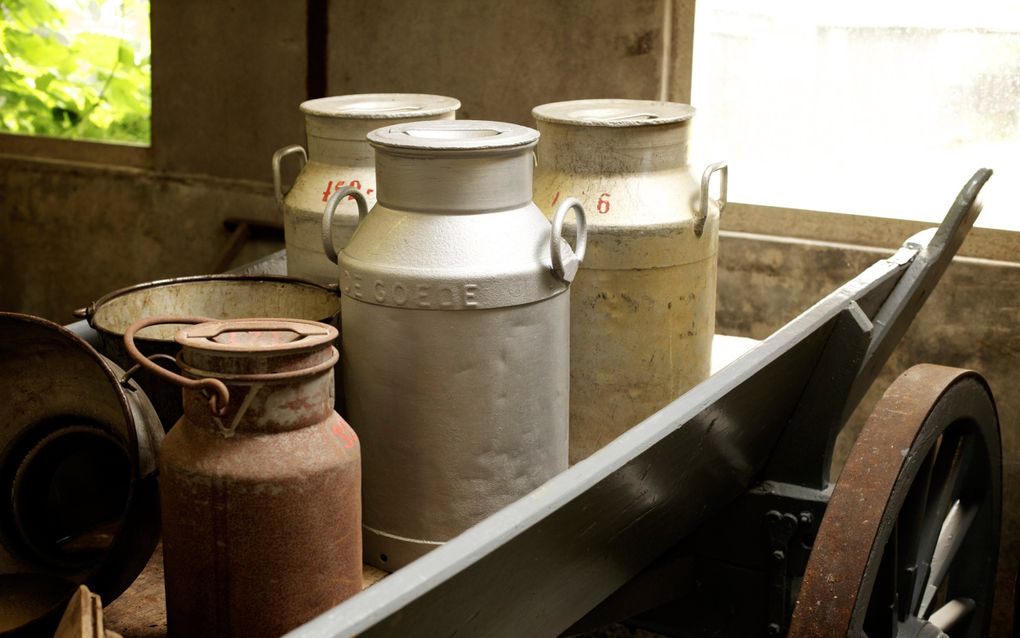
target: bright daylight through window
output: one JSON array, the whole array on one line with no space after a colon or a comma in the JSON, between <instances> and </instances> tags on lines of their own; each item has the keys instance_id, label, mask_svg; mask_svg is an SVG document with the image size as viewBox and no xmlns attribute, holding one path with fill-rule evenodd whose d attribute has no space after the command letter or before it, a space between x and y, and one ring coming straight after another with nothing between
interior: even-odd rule
<instances>
[{"instance_id":1,"label":"bright daylight through window","mask_svg":"<svg viewBox=\"0 0 1020 638\"><path fill-rule=\"evenodd\" d=\"M985 189L985 208L977 225L1020 231L1020 4L1012 1L934 2L919 0L863 0L852 2L697 0L692 99L698 110L693 156L701 164L724 158L731 164L730 201L752 204L931 221L940 220L961 185L979 167L994 168L996 173Z\"/></svg>"},{"instance_id":2,"label":"bright daylight through window","mask_svg":"<svg viewBox=\"0 0 1020 638\"><path fill-rule=\"evenodd\" d=\"M4 0L0 7L0 119L3 132L64 138L149 145L150 140L151 74L148 0Z\"/></svg>"}]
</instances>

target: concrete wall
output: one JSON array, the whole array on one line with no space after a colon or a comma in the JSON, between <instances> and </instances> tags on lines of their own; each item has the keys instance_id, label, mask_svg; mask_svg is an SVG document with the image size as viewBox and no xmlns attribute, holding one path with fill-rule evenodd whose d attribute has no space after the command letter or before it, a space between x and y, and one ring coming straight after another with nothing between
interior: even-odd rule
<instances>
[{"instance_id":1,"label":"concrete wall","mask_svg":"<svg viewBox=\"0 0 1020 638\"><path fill-rule=\"evenodd\" d=\"M530 107L547 101L603 96L689 100L692 2L661 0L454 1L439 3L330 1L328 7L329 46L324 70L308 59L311 3L279 3L266 0L210 2L152 3L154 76L153 147L146 151L93 152L87 144L74 151L0 138L0 292L0 309L29 312L68 322L70 311L115 288L155 278L207 271L229 238L221 223L228 216L278 221L270 190L269 157L278 146L304 141L297 104L308 97L311 71L324 72L327 92L418 91L448 94L463 100L462 117L501 119L530 124ZM954 264L861 408L866 411L895 375L910 364L923 361L970 367L987 374L998 397L1004 432L1007 478L1001 598L1011 597L1020 544L1020 490L1018 483L1020 400L1017 366L1020 355L1020 278L1015 261L1020 243L1014 234L984 233L980 245L970 244L966 253L1000 260L963 260ZM723 228L826 239L836 245L739 234L725 237L721 244L718 326L728 333L762 337L897 245L907 234L905 226L863 219L837 224L780 210L772 223L755 207L735 207ZM239 258L244 260L272 247L257 245ZM1007 635L1008 621L1002 620L997 635ZM879 245L882 250L847 244Z\"/></svg>"},{"instance_id":2,"label":"concrete wall","mask_svg":"<svg viewBox=\"0 0 1020 638\"><path fill-rule=\"evenodd\" d=\"M304 141L303 122L296 106L307 97L306 15L303 3L281 3L270 0L207 2L184 0L172 3L152 2L153 94L152 147L144 149L0 135L0 253L6 265L0 277L0 309L29 312L63 322L71 320L70 311L116 288L157 278L209 272L230 237L222 222L228 218L250 218L270 224L282 223L272 198L270 160L277 147ZM238 257L249 259L275 248L254 242Z\"/></svg>"},{"instance_id":3,"label":"concrete wall","mask_svg":"<svg viewBox=\"0 0 1020 638\"><path fill-rule=\"evenodd\" d=\"M382 0L369 3L333 2L330 17L331 33L344 35L331 41L328 74L329 93L346 93L403 90L450 95L463 101L459 118L503 120L532 126L531 107L546 102L578 98L623 96L655 100L659 95L665 64L669 3L651 0L622 3L612 0L573 0L553 2L541 0L422 3L411 0Z\"/></svg>"}]
</instances>

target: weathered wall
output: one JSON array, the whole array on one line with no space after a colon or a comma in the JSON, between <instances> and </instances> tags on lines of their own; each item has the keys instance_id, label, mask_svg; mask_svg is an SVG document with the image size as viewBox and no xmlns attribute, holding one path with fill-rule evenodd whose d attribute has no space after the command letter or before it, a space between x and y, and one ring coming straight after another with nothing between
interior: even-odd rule
<instances>
[{"instance_id":1,"label":"weathered wall","mask_svg":"<svg viewBox=\"0 0 1020 638\"><path fill-rule=\"evenodd\" d=\"M173 177L147 170L102 168L93 165L29 161L0 156L0 250L5 266L0 277L0 309L36 314L63 323L73 320L70 312L117 288L166 277L210 273L229 237L223 225L225 219L238 216L271 218L277 215L269 184L192 177ZM237 260L251 259L273 248L253 242Z\"/></svg>"},{"instance_id":2,"label":"weathered wall","mask_svg":"<svg viewBox=\"0 0 1020 638\"><path fill-rule=\"evenodd\" d=\"M665 86L663 76L671 77L678 56L689 56L690 43L674 45L673 38L676 3L657 0L639 0L623 3L613 0L522 0L515 2L492 0L426 3L409 0L380 0L373 3L333 1L330 5L330 33L343 35L330 41L328 83L329 93L404 91L445 94L462 100L461 119L503 120L532 126L531 107L547 102L581 98L620 97L657 99Z\"/></svg>"},{"instance_id":3,"label":"weathered wall","mask_svg":"<svg viewBox=\"0 0 1020 638\"><path fill-rule=\"evenodd\" d=\"M304 141L303 122L296 106L306 98L307 57L305 4L255 0L232 0L210 3L193 0L152 3L153 93L152 146L148 149L50 143L0 136L0 253L6 266L0 273L0 309L29 312L59 321L70 321L69 311L119 287L168 276L209 272L228 239L224 218L253 218L269 223L281 221L272 201L270 159L277 147ZM272 248L254 242L241 257L253 257Z\"/></svg>"},{"instance_id":4,"label":"weathered wall","mask_svg":"<svg viewBox=\"0 0 1020 638\"><path fill-rule=\"evenodd\" d=\"M269 164L272 152L284 145L304 142L303 123L296 106L306 98L307 56L305 3L267 0L177 0L173 2L152 2L151 11L153 62L153 167L160 171L266 181L271 179Z\"/></svg>"}]
</instances>

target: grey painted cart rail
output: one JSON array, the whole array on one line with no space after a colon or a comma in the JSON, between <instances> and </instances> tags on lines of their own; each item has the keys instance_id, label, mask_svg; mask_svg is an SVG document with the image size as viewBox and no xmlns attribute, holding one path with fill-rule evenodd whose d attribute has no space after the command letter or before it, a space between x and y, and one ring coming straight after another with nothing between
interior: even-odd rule
<instances>
[{"instance_id":1,"label":"grey painted cart rail","mask_svg":"<svg viewBox=\"0 0 1020 638\"><path fill-rule=\"evenodd\" d=\"M552 636L567 631L591 612L609 614L603 601L617 599L651 564L659 565L698 530L740 499L756 494L777 501L787 497L808 510L803 523L822 513L831 491L828 471L835 438L957 251L980 210L978 193L992 171L981 170L966 184L940 227L912 237L899 249L814 305L759 345L586 460L422 558L291 633L289 638L321 638L339 636ZM791 585L781 573L770 585L771 600L761 602L771 622L768 633L784 633L791 603ZM675 570L658 581L680 578Z\"/></svg>"}]
</instances>

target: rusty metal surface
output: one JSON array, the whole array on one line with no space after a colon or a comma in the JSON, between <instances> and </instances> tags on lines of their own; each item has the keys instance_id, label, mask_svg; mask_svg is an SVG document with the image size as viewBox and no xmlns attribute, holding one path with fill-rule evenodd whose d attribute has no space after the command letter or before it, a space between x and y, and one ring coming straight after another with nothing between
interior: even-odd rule
<instances>
[{"instance_id":1,"label":"rusty metal surface","mask_svg":"<svg viewBox=\"0 0 1020 638\"><path fill-rule=\"evenodd\" d=\"M155 466L163 428L137 385L119 383L123 371L70 332L48 321L27 315L0 312L0 490L5 501L0 512L0 633L34 621L50 622L79 584L83 583L109 601L115 599L142 569L158 539L159 523Z\"/></svg>"},{"instance_id":2,"label":"rusty metal surface","mask_svg":"<svg viewBox=\"0 0 1020 638\"><path fill-rule=\"evenodd\" d=\"M991 586L998 536L998 502L1001 498L1001 463L995 407L984 381L974 372L932 365L918 365L905 372L889 388L861 432L838 481L818 533L801 586L789 633L790 638L830 638L861 635L872 594L882 595L883 589L875 586L886 545L899 521L898 552L906 554L911 547L918 555L897 559L916 571L903 570L896 575L903 580L908 574L921 573L924 557L917 540L932 528L918 530L909 517L920 515L903 506L916 480L927 498L928 485L939 480L937 463L933 475L929 459L947 428L962 423L978 432L989 453L985 461L990 473L987 485L989 539L982 539L979 556L968 556L975 564L986 563L987 575L984 591L969 592L979 598L978 620L986 621L991 608ZM943 510L934 512L934 522L940 527L949 503L934 503ZM984 624L972 625L966 636L980 636ZM900 623L903 632L889 635L910 635L914 627Z\"/></svg>"},{"instance_id":3,"label":"rusty metal surface","mask_svg":"<svg viewBox=\"0 0 1020 638\"><path fill-rule=\"evenodd\" d=\"M248 317L280 317L319 321L339 327L340 298L336 291L313 283L282 276L224 274L176 278L145 283L109 293L82 310L90 325L99 333L100 351L123 367L129 368L135 363L124 347L123 336L128 326L139 319L157 316L195 316L225 319ZM141 371L136 378L151 400L165 426L168 430L182 414L179 389L147 371ZM172 339L176 329L171 326L149 328L139 333L136 343L143 354L175 354L179 349ZM338 385L336 391L342 412L342 388Z\"/></svg>"},{"instance_id":4,"label":"rusty metal surface","mask_svg":"<svg viewBox=\"0 0 1020 638\"><path fill-rule=\"evenodd\" d=\"M184 416L167 436L161 457L161 486L168 625L170 636L278 636L362 589L360 449L356 435L333 409L333 369L321 364L335 362L334 327L290 320L208 322L184 329L178 339L186 345L179 356L184 367L218 379L230 390L224 414L214 414L202 389L184 388ZM311 336L301 334L311 325L321 329Z\"/></svg>"}]
</instances>

